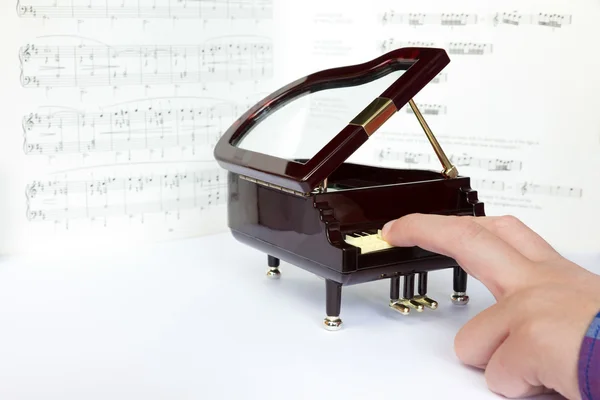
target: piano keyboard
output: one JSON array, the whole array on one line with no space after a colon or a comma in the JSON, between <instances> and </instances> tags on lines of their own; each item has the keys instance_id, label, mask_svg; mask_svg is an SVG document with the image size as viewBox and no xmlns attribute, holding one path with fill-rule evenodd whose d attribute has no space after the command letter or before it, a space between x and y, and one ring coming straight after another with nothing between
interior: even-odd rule
<instances>
[{"instance_id":1,"label":"piano keyboard","mask_svg":"<svg viewBox=\"0 0 600 400\"><path fill-rule=\"evenodd\" d=\"M345 242L361 249L361 253L364 254L394 247L385 241L382 236L380 229L375 233L373 234L365 232L355 233L345 236Z\"/></svg>"}]
</instances>

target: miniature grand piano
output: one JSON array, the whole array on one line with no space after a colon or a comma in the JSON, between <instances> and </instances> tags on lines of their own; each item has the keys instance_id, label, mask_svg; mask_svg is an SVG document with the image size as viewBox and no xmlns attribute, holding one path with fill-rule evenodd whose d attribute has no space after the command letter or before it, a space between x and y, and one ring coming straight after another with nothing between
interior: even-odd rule
<instances>
[{"instance_id":1,"label":"miniature grand piano","mask_svg":"<svg viewBox=\"0 0 600 400\"><path fill-rule=\"evenodd\" d=\"M280 259L322 277L325 281L326 299L325 329L339 330L342 287L382 279L390 279L390 307L403 314L438 308L438 302L429 297L427 291L428 272L453 267L453 292L450 298L454 304L467 304L467 275L453 259L415 247L401 248L388 245L380 236L380 230L386 222L413 213L484 216L484 207L471 187L469 178L461 176L447 158L412 98L441 72L450 61L444 49L426 48L401 48L362 64L324 70L292 82L260 101L235 121L218 142L214 154L220 166L228 170L228 225L237 240L267 254L268 277L279 278ZM389 119L408 103L443 166L443 171L386 168L348 162L349 158ZM350 90L343 98L361 101L360 109L350 111L350 118L333 130L323 117L319 123L311 123L310 108L326 107L305 99L316 93L339 93L335 90ZM307 157L284 156L286 148L300 148L295 142L302 126L308 127L309 144L314 147ZM333 111L332 120L340 116Z\"/></svg>"}]
</instances>

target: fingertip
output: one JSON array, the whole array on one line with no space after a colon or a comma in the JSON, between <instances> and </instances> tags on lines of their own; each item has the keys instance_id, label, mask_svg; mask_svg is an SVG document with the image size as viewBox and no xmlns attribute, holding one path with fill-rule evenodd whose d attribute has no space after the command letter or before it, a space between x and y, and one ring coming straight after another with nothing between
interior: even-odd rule
<instances>
[{"instance_id":1,"label":"fingertip","mask_svg":"<svg viewBox=\"0 0 600 400\"><path fill-rule=\"evenodd\" d=\"M487 355L482 355L480 351L472 345L480 338L473 337L470 327L471 323L468 323L460 329L455 336L454 341L454 351L456 356L460 362L466 365L477 368L484 369L489 359Z\"/></svg>"},{"instance_id":2,"label":"fingertip","mask_svg":"<svg viewBox=\"0 0 600 400\"><path fill-rule=\"evenodd\" d=\"M496 350L504 341L508 337L510 321L513 315L507 307L497 303L482 311L466 323L457 333L454 339L454 350L458 359L464 364L478 368L485 367Z\"/></svg>"},{"instance_id":3,"label":"fingertip","mask_svg":"<svg viewBox=\"0 0 600 400\"><path fill-rule=\"evenodd\" d=\"M465 331L464 327L459 330L455 336L454 341L454 351L457 357L461 362L465 364L472 365L469 361L466 354L469 348L468 341L469 343L468 335L465 335Z\"/></svg>"},{"instance_id":4,"label":"fingertip","mask_svg":"<svg viewBox=\"0 0 600 400\"><path fill-rule=\"evenodd\" d=\"M387 237L392 227L396 220L391 220L384 225L382 229L382 236L384 240L387 240L389 238Z\"/></svg>"},{"instance_id":5,"label":"fingertip","mask_svg":"<svg viewBox=\"0 0 600 400\"><path fill-rule=\"evenodd\" d=\"M396 242L400 239L395 235L401 232L407 232L402 228L407 228L408 221L409 221L415 218L419 218L420 214L408 214L396 219L390 221L385 224L382 229L382 235L383 239L389 242Z\"/></svg>"}]
</instances>

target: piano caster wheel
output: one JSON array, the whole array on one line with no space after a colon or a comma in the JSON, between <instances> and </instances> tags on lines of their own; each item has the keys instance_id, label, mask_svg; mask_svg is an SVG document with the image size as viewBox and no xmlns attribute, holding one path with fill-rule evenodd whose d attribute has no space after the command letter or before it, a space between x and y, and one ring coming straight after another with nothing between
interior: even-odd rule
<instances>
[{"instance_id":1,"label":"piano caster wheel","mask_svg":"<svg viewBox=\"0 0 600 400\"><path fill-rule=\"evenodd\" d=\"M338 317L326 317L324 320L324 325L326 330L331 331L336 331L341 329L342 320Z\"/></svg>"},{"instance_id":2,"label":"piano caster wheel","mask_svg":"<svg viewBox=\"0 0 600 400\"><path fill-rule=\"evenodd\" d=\"M270 255L268 255L268 266L269 268L267 272L267 277L271 279L279 279L281 274L279 270L280 260L277 258Z\"/></svg>"},{"instance_id":3,"label":"piano caster wheel","mask_svg":"<svg viewBox=\"0 0 600 400\"><path fill-rule=\"evenodd\" d=\"M466 295L468 274L459 266L454 267L454 272L453 293L451 297L452 303L455 305L466 305L469 301L469 297L470 296Z\"/></svg>"},{"instance_id":4,"label":"piano caster wheel","mask_svg":"<svg viewBox=\"0 0 600 400\"><path fill-rule=\"evenodd\" d=\"M467 293L461 292L455 292L451 297L453 304L458 305L466 305L469 301L469 296L465 294Z\"/></svg>"},{"instance_id":5,"label":"piano caster wheel","mask_svg":"<svg viewBox=\"0 0 600 400\"><path fill-rule=\"evenodd\" d=\"M269 269L266 274L268 278L273 279L279 279L281 274L279 269L276 267L274 268L269 268Z\"/></svg>"}]
</instances>

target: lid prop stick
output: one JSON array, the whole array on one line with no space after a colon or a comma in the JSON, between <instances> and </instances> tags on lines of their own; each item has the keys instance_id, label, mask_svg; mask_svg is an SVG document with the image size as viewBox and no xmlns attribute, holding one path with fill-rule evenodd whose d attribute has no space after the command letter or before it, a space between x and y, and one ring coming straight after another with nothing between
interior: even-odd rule
<instances>
[{"instance_id":1,"label":"lid prop stick","mask_svg":"<svg viewBox=\"0 0 600 400\"><path fill-rule=\"evenodd\" d=\"M433 148L444 169L442 172L443 175L448 178L456 178L458 175L458 171L456 167L450 162L421 113L415 103L413 99L409 100L409 104L412 109L425 133Z\"/></svg>"}]
</instances>

